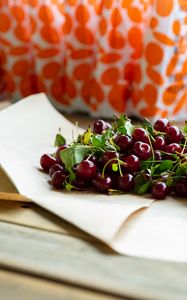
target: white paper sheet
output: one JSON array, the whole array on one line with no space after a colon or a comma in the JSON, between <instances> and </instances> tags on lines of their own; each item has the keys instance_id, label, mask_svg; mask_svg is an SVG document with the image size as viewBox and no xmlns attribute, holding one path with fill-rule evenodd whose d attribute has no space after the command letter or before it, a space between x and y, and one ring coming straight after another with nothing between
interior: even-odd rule
<instances>
[{"instance_id":1,"label":"white paper sheet","mask_svg":"<svg viewBox=\"0 0 187 300\"><path fill-rule=\"evenodd\" d=\"M61 126L64 137L71 139L72 133L72 129L76 131L75 127L58 113L55 110L48 101L44 94L31 96L5 110L0 113L0 162L2 166L6 171L20 193L30 198L38 204L82 229L105 242L118 252L122 254L181 262L187 262L187 202L177 199L169 198L163 201L156 201L152 204L152 200L133 195L122 195L110 196L90 193L78 192L54 191L48 183L48 176L39 170L39 159L42 154L53 150L52 146L56 132Z\"/></svg>"},{"instance_id":2,"label":"white paper sheet","mask_svg":"<svg viewBox=\"0 0 187 300\"><path fill-rule=\"evenodd\" d=\"M63 134L67 140L71 140L73 129L76 136L78 129L54 109L49 102L44 94L31 96L8 108L0 113L0 163L20 193L28 197L38 204L82 229L109 244L111 240L117 233L118 229L133 212L143 207L149 206L152 201L132 195L109 196L105 195L73 191L71 192L53 190L48 182L49 177L38 169L40 168L39 162L40 158L43 153L50 153L54 151L53 145L55 136L60 126Z\"/></svg>"}]
</instances>

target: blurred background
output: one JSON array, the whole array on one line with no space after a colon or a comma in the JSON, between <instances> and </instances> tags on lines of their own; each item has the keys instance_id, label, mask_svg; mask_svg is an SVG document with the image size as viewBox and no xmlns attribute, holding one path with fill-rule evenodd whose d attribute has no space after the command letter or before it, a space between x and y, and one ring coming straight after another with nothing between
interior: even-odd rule
<instances>
[{"instance_id":1,"label":"blurred background","mask_svg":"<svg viewBox=\"0 0 187 300\"><path fill-rule=\"evenodd\" d=\"M179 121L187 119L187 5L187 1L180 0L59 0L0 0L0 96L1 102L8 98L12 103L34 93L45 92L57 109L67 113L82 112L94 117L101 117L108 118L115 113L125 112L130 115L140 118L148 117L153 121L159 117L165 117Z\"/></svg>"}]
</instances>

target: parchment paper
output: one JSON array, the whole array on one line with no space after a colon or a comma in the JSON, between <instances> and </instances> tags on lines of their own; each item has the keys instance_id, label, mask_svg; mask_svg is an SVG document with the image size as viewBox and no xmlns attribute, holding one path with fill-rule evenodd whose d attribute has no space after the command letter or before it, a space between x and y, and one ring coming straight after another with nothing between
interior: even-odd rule
<instances>
[{"instance_id":1,"label":"parchment paper","mask_svg":"<svg viewBox=\"0 0 187 300\"><path fill-rule=\"evenodd\" d=\"M33 200L34 202L103 241L118 252L124 254L177 261L187 261L187 204L185 201L168 199L164 201L159 201L152 203L152 199L129 194L110 196L93 193L72 191L70 192L53 190L48 182L49 176L41 172L39 163L40 157L43 153L50 153L54 151L53 143L55 135L60 127L67 140L71 141L73 131L76 137L78 129L54 109L44 94L39 94L28 97L6 109L0 112L0 162L1 166L6 172L20 193Z\"/></svg>"}]
</instances>

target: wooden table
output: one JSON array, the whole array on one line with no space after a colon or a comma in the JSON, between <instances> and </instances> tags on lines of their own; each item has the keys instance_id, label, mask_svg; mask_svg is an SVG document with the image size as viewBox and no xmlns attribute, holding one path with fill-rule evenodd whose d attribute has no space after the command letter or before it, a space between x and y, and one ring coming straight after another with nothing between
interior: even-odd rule
<instances>
[{"instance_id":1,"label":"wooden table","mask_svg":"<svg viewBox=\"0 0 187 300\"><path fill-rule=\"evenodd\" d=\"M63 299L94 300L99 299L103 300L126 299L153 299L158 300L187 299L187 264L180 264L132 257L122 256L116 254L104 245L71 225L34 204L8 201L1 200L0 203L0 299L14 299L25 300L42 299L49 300ZM4 174L0 170L0 192L16 192L15 189ZM86 123L83 119L82 123Z\"/></svg>"}]
</instances>

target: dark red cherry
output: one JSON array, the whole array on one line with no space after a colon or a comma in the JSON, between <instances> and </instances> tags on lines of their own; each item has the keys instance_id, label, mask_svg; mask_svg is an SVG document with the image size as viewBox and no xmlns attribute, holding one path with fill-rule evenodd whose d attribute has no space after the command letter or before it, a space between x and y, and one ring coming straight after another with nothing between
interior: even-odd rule
<instances>
[{"instance_id":1,"label":"dark red cherry","mask_svg":"<svg viewBox=\"0 0 187 300\"><path fill-rule=\"evenodd\" d=\"M92 181L92 185L96 191L100 192L101 193L108 193L108 190L112 188L112 180L110 176L106 176L102 177L99 173Z\"/></svg>"},{"instance_id":2,"label":"dark red cherry","mask_svg":"<svg viewBox=\"0 0 187 300\"><path fill-rule=\"evenodd\" d=\"M165 151L166 152L170 154L179 153L183 152L182 151L182 149L180 145L176 143L172 143L168 145L167 144Z\"/></svg>"},{"instance_id":3,"label":"dark red cherry","mask_svg":"<svg viewBox=\"0 0 187 300\"><path fill-rule=\"evenodd\" d=\"M47 172L49 172L49 170L53 165L57 163L56 159L51 156L47 154L43 154L40 159L40 164L44 171L45 170Z\"/></svg>"},{"instance_id":4,"label":"dark red cherry","mask_svg":"<svg viewBox=\"0 0 187 300\"><path fill-rule=\"evenodd\" d=\"M89 180L93 179L96 173L96 166L92 161L88 160L84 160L78 164L76 168L78 176L83 178L84 179Z\"/></svg>"},{"instance_id":5,"label":"dark red cherry","mask_svg":"<svg viewBox=\"0 0 187 300\"><path fill-rule=\"evenodd\" d=\"M157 131L164 132L168 131L167 130L170 126L170 121L169 123L168 119L164 118L157 120L154 125L154 129Z\"/></svg>"},{"instance_id":6,"label":"dark red cherry","mask_svg":"<svg viewBox=\"0 0 187 300\"><path fill-rule=\"evenodd\" d=\"M124 152L125 152L131 149L133 142L131 137L127 135L118 135L115 140L115 143L119 146L121 151Z\"/></svg>"},{"instance_id":7,"label":"dark red cherry","mask_svg":"<svg viewBox=\"0 0 187 300\"><path fill-rule=\"evenodd\" d=\"M83 189L88 187L89 185L88 181L85 179L77 175L76 174L76 179L73 181L73 185L78 188Z\"/></svg>"},{"instance_id":8,"label":"dark red cherry","mask_svg":"<svg viewBox=\"0 0 187 300\"><path fill-rule=\"evenodd\" d=\"M63 163L60 157L60 152L66 149L67 148L69 147L66 145L63 146L60 146L57 150L55 156L56 159L59 164L63 164Z\"/></svg>"},{"instance_id":9,"label":"dark red cherry","mask_svg":"<svg viewBox=\"0 0 187 300\"><path fill-rule=\"evenodd\" d=\"M127 170L133 173L138 172L140 170L141 166L140 159L135 155L132 154L128 156L122 156L121 160L125 162L127 164L122 168L125 170Z\"/></svg>"},{"instance_id":10,"label":"dark red cherry","mask_svg":"<svg viewBox=\"0 0 187 300\"><path fill-rule=\"evenodd\" d=\"M52 186L56 189L60 189L64 187L63 186L65 182L66 176L63 171L55 171L57 172L53 173L51 180L51 182Z\"/></svg>"},{"instance_id":11,"label":"dark red cherry","mask_svg":"<svg viewBox=\"0 0 187 300\"><path fill-rule=\"evenodd\" d=\"M181 130L176 126L170 126L167 130L166 136L165 138L168 144L173 143L180 143L183 137Z\"/></svg>"},{"instance_id":12,"label":"dark red cherry","mask_svg":"<svg viewBox=\"0 0 187 300\"><path fill-rule=\"evenodd\" d=\"M147 143L149 143L149 140L147 131L143 128L136 128L133 133L132 138L133 136L133 141L135 142L139 141Z\"/></svg>"},{"instance_id":13,"label":"dark red cherry","mask_svg":"<svg viewBox=\"0 0 187 300\"><path fill-rule=\"evenodd\" d=\"M155 136L155 141L153 143L153 149L156 150L160 150L164 151L166 146L166 144L165 139L161 136L157 136L156 138Z\"/></svg>"},{"instance_id":14,"label":"dark red cherry","mask_svg":"<svg viewBox=\"0 0 187 300\"><path fill-rule=\"evenodd\" d=\"M133 151L135 155L139 157L139 158L143 160L147 160L151 155L151 149L149 144L141 142L136 142L134 145Z\"/></svg>"},{"instance_id":15,"label":"dark red cherry","mask_svg":"<svg viewBox=\"0 0 187 300\"><path fill-rule=\"evenodd\" d=\"M177 196L186 198L187 196L187 178L186 180L182 180L176 183L175 190L175 192Z\"/></svg>"},{"instance_id":16,"label":"dark red cherry","mask_svg":"<svg viewBox=\"0 0 187 300\"><path fill-rule=\"evenodd\" d=\"M64 166L58 164L54 164L49 170L49 176L52 177L53 173L55 173L57 171L61 171L65 173L65 169Z\"/></svg>"},{"instance_id":17,"label":"dark red cherry","mask_svg":"<svg viewBox=\"0 0 187 300\"><path fill-rule=\"evenodd\" d=\"M108 123L103 120L98 120L94 122L93 127L93 133L100 134L105 130L109 128L110 127L111 127L109 123Z\"/></svg>"},{"instance_id":18,"label":"dark red cherry","mask_svg":"<svg viewBox=\"0 0 187 300\"><path fill-rule=\"evenodd\" d=\"M117 163L117 160L114 159L117 158L117 153L114 151L105 151L102 156L101 159L101 161L103 165L107 164L107 170L111 171L112 165L113 163Z\"/></svg>"},{"instance_id":19,"label":"dark red cherry","mask_svg":"<svg viewBox=\"0 0 187 300\"><path fill-rule=\"evenodd\" d=\"M157 182L152 188L152 196L156 199L165 199L168 194L167 186L165 182Z\"/></svg>"},{"instance_id":20,"label":"dark red cherry","mask_svg":"<svg viewBox=\"0 0 187 300\"><path fill-rule=\"evenodd\" d=\"M132 175L130 174L126 174L121 177L121 176L117 178L116 183L117 189L121 190L125 192L131 192L129 191L133 190L134 186L134 179Z\"/></svg>"}]
</instances>

